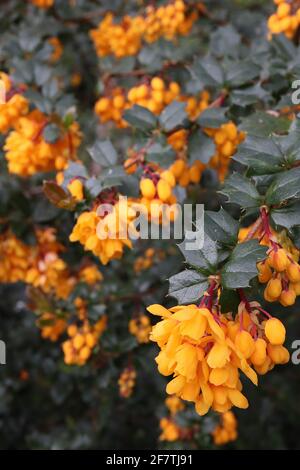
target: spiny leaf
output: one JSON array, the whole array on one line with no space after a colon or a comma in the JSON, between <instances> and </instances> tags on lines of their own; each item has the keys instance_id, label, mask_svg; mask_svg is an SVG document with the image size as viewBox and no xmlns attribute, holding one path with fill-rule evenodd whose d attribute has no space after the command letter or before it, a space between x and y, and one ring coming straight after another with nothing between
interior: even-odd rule
<instances>
[{"instance_id":1,"label":"spiny leaf","mask_svg":"<svg viewBox=\"0 0 300 470\"><path fill-rule=\"evenodd\" d=\"M288 230L295 226L300 225L300 202L296 202L298 203L279 209L273 209L271 212L271 217L275 224L285 228Z\"/></svg>"},{"instance_id":2,"label":"spiny leaf","mask_svg":"<svg viewBox=\"0 0 300 470\"><path fill-rule=\"evenodd\" d=\"M228 202L237 204L243 208L252 208L259 207L262 199L256 188L252 182L247 178L243 176L238 173L234 173L227 179L224 188L220 192L228 197Z\"/></svg>"},{"instance_id":3,"label":"spiny leaf","mask_svg":"<svg viewBox=\"0 0 300 470\"><path fill-rule=\"evenodd\" d=\"M115 149L110 140L102 140L104 141L97 140L94 145L89 148L88 151L94 161L104 167L112 166L116 164L118 159L117 153Z\"/></svg>"},{"instance_id":4,"label":"spiny leaf","mask_svg":"<svg viewBox=\"0 0 300 470\"><path fill-rule=\"evenodd\" d=\"M214 273L218 260L217 247L216 243L209 236L205 235L204 238L204 243L202 249L190 249L190 244L196 242L196 237L195 232L189 232L191 238L186 237L182 243L178 245L187 263L192 266L198 269L202 272L206 274Z\"/></svg>"},{"instance_id":5,"label":"spiny leaf","mask_svg":"<svg viewBox=\"0 0 300 470\"><path fill-rule=\"evenodd\" d=\"M156 127L157 123L157 119L153 113L146 108L138 105L134 105L133 107L125 111L123 115L123 119L136 128L140 130L145 132L150 131Z\"/></svg>"},{"instance_id":6,"label":"spiny leaf","mask_svg":"<svg viewBox=\"0 0 300 470\"><path fill-rule=\"evenodd\" d=\"M300 166L287 171L278 175L269 188L266 194L266 203L270 205L275 205L287 200L300 197L300 183L299 185L300 177Z\"/></svg>"},{"instance_id":7,"label":"spiny leaf","mask_svg":"<svg viewBox=\"0 0 300 470\"><path fill-rule=\"evenodd\" d=\"M207 276L192 270L186 270L182 272L173 276L169 280L169 295L177 299L179 304L187 304L196 302L204 293L208 287L208 283Z\"/></svg>"},{"instance_id":8,"label":"spiny leaf","mask_svg":"<svg viewBox=\"0 0 300 470\"><path fill-rule=\"evenodd\" d=\"M223 288L230 289L245 288L250 286L250 281L258 274L257 266L257 262L264 259L266 256L267 247L261 246L257 240L251 240L237 245L233 251L228 261L224 266L221 272L221 280Z\"/></svg>"},{"instance_id":9,"label":"spiny leaf","mask_svg":"<svg viewBox=\"0 0 300 470\"><path fill-rule=\"evenodd\" d=\"M273 139L255 136L248 136L246 140L239 147L237 152L232 158L245 166L249 167L249 174L256 175L261 175L270 174L282 171L282 165L284 160L284 156L280 148Z\"/></svg>"},{"instance_id":10,"label":"spiny leaf","mask_svg":"<svg viewBox=\"0 0 300 470\"><path fill-rule=\"evenodd\" d=\"M231 215L222 208L218 212L208 211L205 212L205 233L209 235L210 238L217 242L230 245L235 243L237 239L237 235L239 224Z\"/></svg>"},{"instance_id":11,"label":"spiny leaf","mask_svg":"<svg viewBox=\"0 0 300 470\"><path fill-rule=\"evenodd\" d=\"M160 116L159 120L160 124L165 131L169 131L173 129L182 124L187 117L187 114L185 110L186 106L185 103L173 101L172 103L165 108Z\"/></svg>"}]
</instances>

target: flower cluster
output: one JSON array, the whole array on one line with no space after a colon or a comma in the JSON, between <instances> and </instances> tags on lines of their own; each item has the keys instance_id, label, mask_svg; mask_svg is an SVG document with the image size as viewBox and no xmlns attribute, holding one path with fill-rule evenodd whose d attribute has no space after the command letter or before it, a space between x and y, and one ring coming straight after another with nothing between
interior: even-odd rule
<instances>
[{"instance_id":1,"label":"flower cluster","mask_svg":"<svg viewBox=\"0 0 300 470\"><path fill-rule=\"evenodd\" d=\"M152 6L147 7L144 15L131 16L127 15L122 18L120 22L115 22L115 18L113 14L107 13L96 29L90 30L90 35L93 41L97 53L100 58L109 55L113 55L118 58L134 55L140 50L143 41L151 43L161 38L172 40L178 35L186 35L191 29L198 16L197 10L188 15L185 3L181 0L176 0L167 5L156 8Z\"/></svg>"},{"instance_id":2,"label":"flower cluster","mask_svg":"<svg viewBox=\"0 0 300 470\"><path fill-rule=\"evenodd\" d=\"M174 175L176 183L177 184L182 187L187 187L191 183L195 184L200 182L203 170L205 169L205 165L199 160L195 160L190 167L184 158L178 158L169 168L170 172Z\"/></svg>"},{"instance_id":3,"label":"flower cluster","mask_svg":"<svg viewBox=\"0 0 300 470\"><path fill-rule=\"evenodd\" d=\"M175 395L166 397L165 404L171 415L176 415L178 412L182 411L185 407L184 402L179 398Z\"/></svg>"},{"instance_id":4,"label":"flower cluster","mask_svg":"<svg viewBox=\"0 0 300 470\"><path fill-rule=\"evenodd\" d=\"M132 367L134 366L127 366L122 372L118 380L119 390L120 396L124 398L128 398L132 395L136 380L136 370Z\"/></svg>"},{"instance_id":5,"label":"flower cluster","mask_svg":"<svg viewBox=\"0 0 300 470\"><path fill-rule=\"evenodd\" d=\"M122 87L116 87L112 89L105 95L99 98L95 105L95 112L102 123L113 121L117 127L123 128L129 126L122 117L124 111L135 105L139 105L147 109L157 115L159 115L165 107L175 100L186 103L186 112L191 120L195 120L200 114L204 110L208 107L210 96L207 91L201 92L198 97L182 95L180 85L173 81L169 83L165 82L162 78L155 76L153 78L131 88L126 92Z\"/></svg>"},{"instance_id":6,"label":"flower cluster","mask_svg":"<svg viewBox=\"0 0 300 470\"><path fill-rule=\"evenodd\" d=\"M32 4L38 7L43 9L47 9L53 6L54 2L54 0L30 0Z\"/></svg>"},{"instance_id":7,"label":"flower cluster","mask_svg":"<svg viewBox=\"0 0 300 470\"><path fill-rule=\"evenodd\" d=\"M278 233L270 227L267 213L264 207L261 212L260 223L255 228L254 232L251 226L241 231L240 236L240 240L250 233L252 238L258 238L261 244L268 247L267 258L258 264L259 276L258 275L259 282L266 285L264 292L264 297L266 301L271 302L279 301L285 307L290 306L294 304L297 296L300 295L300 278L299 251L288 237L285 232Z\"/></svg>"},{"instance_id":8,"label":"flower cluster","mask_svg":"<svg viewBox=\"0 0 300 470\"><path fill-rule=\"evenodd\" d=\"M30 246L25 244L15 236L12 232L8 231L0 235L0 283L13 283L24 280L28 271L33 263L35 257Z\"/></svg>"},{"instance_id":9,"label":"flower cluster","mask_svg":"<svg viewBox=\"0 0 300 470\"><path fill-rule=\"evenodd\" d=\"M9 76L3 72L0 72L0 99L0 133L6 133L16 123L20 116L22 116L28 113L29 104L27 99L23 96L22 92L24 91L22 87L15 87L12 82Z\"/></svg>"},{"instance_id":10,"label":"flower cluster","mask_svg":"<svg viewBox=\"0 0 300 470\"><path fill-rule=\"evenodd\" d=\"M285 364L289 359L289 353L283 346L285 338L285 329L283 325L278 319L270 317L256 302L241 302L237 314L233 320L232 314L220 315L218 307L213 306L212 299L217 286L212 283L210 289L204 297L200 305L175 306L169 309L157 304L148 307L148 312L162 317L162 320L153 327L150 339L156 342L161 350L156 360L160 374L168 376L173 374L173 378L168 384L166 390L168 394L173 394L185 400L194 402L196 410L200 415L206 414L210 408L218 412L226 412L233 406L244 408L248 408L248 400L242 393L242 384L240 380L240 370L256 385L257 383L257 374L264 374L273 368L275 364ZM263 316L267 314L270 318L266 321Z\"/></svg>"},{"instance_id":11,"label":"flower cluster","mask_svg":"<svg viewBox=\"0 0 300 470\"><path fill-rule=\"evenodd\" d=\"M138 315L130 320L129 323L129 332L136 337L138 343L148 343L149 341L149 337L151 330L151 324L149 319L148 316L144 315Z\"/></svg>"},{"instance_id":12,"label":"flower cluster","mask_svg":"<svg viewBox=\"0 0 300 470\"><path fill-rule=\"evenodd\" d=\"M54 36L48 39L48 43L51 45L53 50L50 59L50 61L54 63L58 61L61 57L63 52L63 47L61 41L56 37Z\"/></svg>"},{"instance_id":13,"label":"flower cluster","mask_svg":"<svg viewBox=\"0 0 300 470\"><path fill-rule=\"evenodd\" d=\"M269 17L268 23L269 33L269 38L274 34L278 34L282 33L286 35L287 38L292 39L299 27L300 23L300 5L298 1L278 0L274 0L274 2L277 6L277 11Z\"/></svg>"},{"instance_id":14,"label":"flower cluster","mask_svg":"<svg viewBox=\"0 0 300 470\"><path fill-rule=\"evenodd\" d=\"M80 280L91 286L103 280L103 276L102 274L96 266L92 264L90 264L86 266L82 268L81 268L78 274Z\"/></svg>"},{"instance_id":15,"label":"flower cluster","mask_svg":"<svg viewBox=\"0 0 300 470\"><path fill-rule=\"evenodd\" d=\"M92 251L93 254L99 258L102 264L106 265L110 260L121 258L125 247L132 248L132 242L128 237L130 224L137 212L132 207L132 202L121 198L117 200L115 199L110 199L111 208L111 212L102 214L97 214L97 207L93 210L84 212L80 214L70 236L70 241L74 242L78 241L84 246L85 250Z\"/></svg>"},{"instance_id":16,"label":"flower cluster","mask_svg":"<svg viewBox=\"0 0 300 470\"><path fill-rule=\"evenodd\" d=\"M97 344L101 335L106 328L107 320L107 316L103 316L92 326L86 318L80 327L75 324L71 324L67 329L67 332L69 339L63 342L62 347L64 354L64 360L67 365L77 365L81 366L85 364L90 357L94 348Z\"/></svg>"},{"instance_id":17,"label":"flower cluster","mask_svg":"<svg viewBox=\"0 0 300 470\"><path fill-rule=\"evenodd\" d=\"M232 411L228 411L221 414L220 419L220 423L217 425L212 434L215 445L224 445L237 439L237 421L235 416Z\"/></svg>"},{"instance_id":18,"label":"flower cluster","mask_svg":"<svg viewBox=\"0 0 300 470\"><path fill-rule=\"evenodd\" d=\"M49 119L43 113L36 109L25 116L18 119L14 126L15 130L11 131L7 138L4 146L5 156L8 162L8 166L9 172L25 177L30 176L38 172L45 172L55 170L61 170L65 168L69 160L76 160L76 150L80 144L81 139L78 124L74 122L66 129L61 127L61 134L54 143L47 142L43 136L43 131L49 122Z\"/></svg>"},{"instance_id":19,"label":"flower cluster","mask_svg":"<svg viewBox=\"0 0 300 470\"><path fill-rule=\"evenodd\" d=\"M230 160L232 156L236 151L238 145L243 141L245 137L245 133L241 131L238 131L237 126L231 121L227 122L229 123L222 124L220 128L216 129L206 129L205 132L211 137L212 137L216 146L216 152L209 161L208 165L216 170L218 174L221 181L223 181L227 173Z\"/></svg>"},{"instance_id":20,"label":"flower cluster","mask_svg":"<svg viewBox=\"0 0 300 470\"><path fill-rule=\"evenodd\" d=\"M164 417L160 419L160 425L161 433L159 437L161 441L173 442L179 440L181 434L181 430L180 426L176 423L172 417Z\"/></svg>"},{"instance_id":21,"label":"flower cluster","mask_svg":"<svg viewBox=\"0 0 300 470\"><path fill-rule=\"evenodd\" d=\"M66 263L61 257L61 253L65 248L57 242L54 229L49 228L47 229L37 229L35 234L37 241L35 245L27 245L10 232L6 232L0 236L0 282L5 283L24 282L42 290L46 294L52 294L61 299L66 299L72 291L78 279L91 285L102 280L102 276L98 269L92 264L81 269L78 274L71 273Z\"/></svg>"},{"instance_id":22,"label":"flower cluster","mask_svg":"<svg viewBox=\"0 0 300 470\"><path fill-rule=\"evenodd\" d=\"M38 327L41 328L41 334L42 338L47 339L53 342L56 342L60 336L64 333L67 327L67 323L65 319L57 317L55 314L48 312L44 312L39 318L37 322Z\"/></svg>"},{"instance_id":23,"label":"flower cluster","mask_svg":"<svg viewBox=\"0 0 300 470\"><path fill-rule=\"evenodd\" d=\"M167 170L161 172L153 171L151 167L149 166L145 169L143 177L140 181L141 202L145 207L148 213L154 219L161 222L172 216L174 217L174 213L164 214L162 211L162 204L171 205L176 203L176 198L172 191L176 184L175 178L172 172Z\"/></svg>"},{"instance_id":24,"label":"flower cluster","mask_svg":"<svg viewBox=\"0 0 300 470\"><path fill-rule=\"evenodd\" d=\"M191 434L188 429L182 428L176 421L176 414L181 411L186 407L181 399L174 395L173 396L167 397L165 401L166 408L167 408L170 414L169 416L160 419L160 425L161 433L159 439L162 441L173 442L180 439L185 439Z\"/></svg>"}]
</instances>

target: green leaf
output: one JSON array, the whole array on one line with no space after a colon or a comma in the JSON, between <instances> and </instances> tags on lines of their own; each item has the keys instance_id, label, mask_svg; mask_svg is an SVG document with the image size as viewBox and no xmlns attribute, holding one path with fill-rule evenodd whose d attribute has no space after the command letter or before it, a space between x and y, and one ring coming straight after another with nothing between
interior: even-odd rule
<instances>
[{"instance_id":1,"label":"green leaf","mask_svg":"<svg viewBox=\"0 0 300 470\"><path fill-rule=\"evenodd\" d=\"M198 79L202 86L203 87L216 87L221 88L224 83L224 72L222 68L218 62L212 57L208 56L197 60L193 65L191 69L191 72L193 76Z\"/></svg>"},{"instance_id":2,"label":"green leaf","mask_svg":"<svg viewBox=\"0 0 300 470\"><path fill-rule=\"evenodd\" d=\"M42 63L36 63L34 67L34 77L37 85L40 86L45 84L50 78L53 72L53 69L49 66Z\"/></svg>"},{"instance_id":3,"label":"green leaf","mask_svg":"<svg viewBox=\"0 0 300 470\"><path fill-rule=\"evenodd\" d=\"M215 144L212 138L208 137L205 133L198 129L191 134L188 143L188 152L190 164L197 160L199 160L205 164L207 164L215 152L216 148Z\"/></svg>"},{"instance_id":4,"label":"green leaf","mask_svg":"<svg viewBox=\"0 0 300 470\"><path fill-rule=\"evenodd\" d=\"M176 298L179 304L189 304L195 302L201 298L208 287L208 283L207 276L192 270L186 270L182 272L173 276L169 280L169 291L168 295Z\"/></svg>"},{"instance_id":5,"label":"green leaf","mask_svg":"<svg viewBox=\"0 0 300 470\"><path fill-rule=\"evenodd\" d=\"M100 176L98 178L102 186L102 190L108 188L115 186L120 186L123 182L128 176L123 167L124 166L116 166L114 167L106 168L106 169L102 171Z\"/></svg>"},{"instance_id":6,"label":"green leaf","mask_svg":"<svg viewBox=\"0 0 300 470\"><path fill-rule=\"evenodd\" d=\"M216 242L212 240L209 236L205 235L203 247L200 249L191 249L190 244L194 242L196 238L195 232L189 232L189 236L186 235L184 241L178 245L185 259L186 263L200 271L206 274L210 274L214 273L217 265L218 259L217 247Z\"/></svg>"},{"instance_id":7,"label":"green leaf","mask_svg":"<svg viewBox=\"0 0 300 470\"><path fill-rule=\"evenodd\" d=\"M257 240L251 240L244 243L238 244L232 252L228 261L224 266L221 272L221 280L223 288L230 289L245 288L250 286L250 281L258 274L257 266L257 262L266 258L267 247L261 246Z\"/></svg>"},{"instance_id":8,"label":"green leaf","mask_svg":"<svg viewBox=\"0 0 300 470\"><path fill-rule=\"evenodd\" d=\"M213 240L222 244L227 245L231 245L236 243L239 225L238 221L237 221L227 212L222 208L218 212L208 211L205 212L205 217L204 221L205 225L205 233Z\"/></svg>"},{"instance_id":9,"label":"green leaf","mask_svg":"<svg viewBox=\"0 0 300 470\"><path fill-rule=\"evenodd\" d=\"M261 197L253 183L247 177L243 176L238 173L233 173L226 181L224 188L220 192L228 197L228 202L237 204L243 208L252 208L259 207L261 203Z\"/></svg>"},{"instance_id":10,"label":"green leaf","mask_svg":"<svg viewBox=\"0 0 300 470\"><path fill-rule=\"evenodd\" d=\"M284 161L284 156L280 148L272 138L267 138L255 136L248 136L244 142L239 145L237 152L232 158L245 166L249 167L249 175L263 175L270 174L282 171L282 165Z\"/></svg>"},{"instance_id":11,"label":"green leaf","mask_svg":"<svg viewBox=\"0 0 300 470\"><path fill-rule=\"evenodd\" d=\"M210 50L214 51L214 54L218 56L222 56L226 55L229 51L233 52L238 51L238 48L241 43L241 36L231 24L219 27L216 31L212 32L211 37L210 46Z\"/></svg>"},{"instance_id":12,"label":"green leaf","mask_svg":"<svg viewBox=\"0 0 300 470\"><path fill-rule=\"evenodd\" d=\"M197 120L197 123L201 126L205 128L214 128L214 129L218 128L223 124L229 121L225 114L227 112L227 108L207 108L207 109L203 111L200 115Z\"/></svg>"},{"instance_id":13,"label":"green leaf","mask_svg":"<svg viewBox=\"0 0 300 470\"><path fill-rule=\"evenodd\" d=\"M277 117L266 112L262 111L257 111L242 121L240 128L241 129L249 134L261 137L267 137L274 133L282 133L287 132L290 126L291 122L290 120L284 117Z\"/></svg>"},{"instance_id":14,"label":"green leaf","mask_svg":"<svg viewBox=\"0 0 300 470\"><path fill-rule=\"evenodd\" d=\"M45 126L45 127L42 134L44 139L49 143L54 143L59 139L60 135L60 129L54 124L49 124Z\"/></svg>"},{"instance_id":15,"label":"green leaf","mask_svg":"<svg viewBox=\"0 0 300 470\"><path fill-rule=\"evenodd\" d=\"M136 128L142 131L150 131L156 128L157 124L157 119L155 115L150 111L146 108L135 104L132 108L126 110L123 115L123 119Z\"/></svg>"},{"instance_id":16,"label":"green leaf","mask_svg":"<svg viewBox=\"0 0 300 470\"><path fill-rule=\"evenodd\" d=\"M98 178L94 177L90 177L85 183L85 187L93 198L97 197L102 190L102 185Z\"/></svg>"},{"instance_id":17,"label":"green leaf","mask_svg":"<svg viewBox=\"0 0 300 470\"><path fill-rule=\"evenodd\" d=\"M256 84L256 85L241 89L234 90L230 93L230 97L231 103L241 107L245 107L258 102L258 100L264 100L268 96L268 92L262 88L261 84Z\"/></svg>"},{"instance_id":18,"label":"green leaf","mask_svg":"<svg viewBox=\"0 0 300 470\"><path fill-rule=\"evenodd\" d=\"M157 163L162 167L166 168L170 166L170 164L174 161L175 157L175 153L171 146L166 143L166 145L163 145L159 142L155 142L148 148L146 156L146 160L152 162Z\"/></svg>"},{"instance_id":19,"label":"green leaf","mask_svg":"<svg viewBox=\"0 0 300 470\"><path fill-rule=\"evenodd\" d=\"M269 205L275 205L287 200L294 198L300 197L300 183L299 185L300 177L300 168L298 167L284 172L278 175L269 188L266 194L266 203Z\"/></svg>"},{"instance_id":20,"label":"green leaf","mask_svg":"<svg viewBox=\"0 0 300 470\"><path fill-rule=\"evenodd\" d=\"M180 102L174 101L164 109L159 118L160 124L165 131L170 131L178 126L183 124L184 120L187 118L187 114L185 110L187 104Z\"/></svg>"},{"instance_id":21,"label":"green leaf","mask_svg":"<svg viewBox=\"0 0 300 470\"><path fill-rule=\"evenodd\" d=\"M97 140L93 146L87 149L88 151L94 161L104 167L108 167L112 166L116 164L118 159L118 156L116 151L110 140L102 140L104 141Z\"/></svg>"},{"instance_id":22,"label":"green leaf","mask_svg":"<svg viewBox=\"0 0 300 470\"><path fill-rule=\"evenodd\" d=\"M63 186L66 187L73 178L80 177L87 180L88 176L87 171L84 165L79 163L71 162L70 161L67 168L64 172L64 177Z\"/></svg>"},{"instance_id":23,"label":"green leaf","mask_svg":"<svg viewBox=\"0 0 300 470\"><path fill-rule=\"evenodd\" d=\"M290 206L284 207L280 209L272 209L271 213L271 217L274 223L288 230L295 226L300 225L300 202L298 202Z\"/></svg>"},{"instance_id":24,"label":"green leaf","mask_svg":"<svg viewBox=\"0 0 300 470\"><path fill-rule=\"evenodd\" d=\"M247 84L255 78L259 76L260 70L259 66L249 59L239 61L235 62L230 62L228 65L228 69L226 73L226 82L231 88L241 86Z\"/></svg>"}]
</instances>

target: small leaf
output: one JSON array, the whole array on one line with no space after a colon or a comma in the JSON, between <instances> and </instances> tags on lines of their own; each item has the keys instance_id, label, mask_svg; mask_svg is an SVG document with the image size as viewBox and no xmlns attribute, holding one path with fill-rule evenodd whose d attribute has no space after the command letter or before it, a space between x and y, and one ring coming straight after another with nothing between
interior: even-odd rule
<instances>
[{"instance_id":1,"label":"small leaf","mask_svg":"<svg viewBox=\"0 0 300 470\"><path fill-rule=\"evenodd\" d=\"M234 244L237 239L239 224L231 215L222 208L218 212L208 211L205 212L205 233L208 234L211 239L217 242L227 245Z\"/></svg>"},{"instance_id":2,"label":"small leaf","mask_svg":"<svg viewBox=\"0 0 300 470\"><path fill-rule=\"evenodd\" d=\"M298 167L284 172L278 175L269 188L266 194L266 203L270 205L275 205L283 202L283 201L298 197L300 196L300 187L299 183L300 179L300 168Z\"/></svg>"},{"instance_id":3,"label":"small leaf","mask_svg":"<svg viewBox=\"0 0 300 470\"><path fill-rule=\"evenodd\" d=\"M180 102L174 101L165 108L159 118L160 124L165 131L169 131L173 129L182 124L187 117L187 114L185 110L187 104Z\"/></svg>"},{"instance_id":4,"label":"small leaf","mask_svg":"<svg viewBox=\"0 0 300 470\"><path fill-rule=\"evenodd\" d=\"M237 204L243 208L255 208L260 206L261 201L261 197L253 183L247 177L243 176L238 173L233 173L226 181L224 188L220 192L228 197L228 202Z\"/></svg>"},{"instance_id":5,"label":"small leaf","mask_svg":"<svg viewBox=\"0 0 300 470\"><path fill-rule=\"evenodd\" d=\"M191 237L187 238L187 236L182 243L178 244L178 246L186 260L186 263L198 269L202 272L206 274L210 274L214 273L218 260L218 256L216 243L209 236L205 236L204 241L203 247L200 249L190 249L189 245L192 241L192 244L196 238L195 232L189 232Z\"/></svg>"},{"instance_id":6,"label":"small leaf","mask_svg":"<svg viewBox=\"0 0 300 470\"><path fill-rule=\"evenodd\" d=\"M245 288L250 286L250 281L258 274L257 266L257 262L266 258L267 247L261 246L257 240L251 240L244 243L238 244L232 252L228 261L224 266L221 272L221 280L223 288L230 289Z\"/></svg>"},{"instance_id":7,"label":"small leaf","mask_svg":"<svg viewBox=\"0 0 300 470\"><path fill-rule=\"evenodd\" d=\"M165 146L163 145L159 142L155 142L148 148L146 156L146 160L151 162L158 163L160 166L165 168L169 166L174 161L175 157L175 153L171 146L167 144Z\"/></svg>"},{"instance_id":8,"label":"small leaf","mask_svg":"<svg viewBox=\"0 0 300 470\"><path fill-rule=\"evenodd\" d=\"M54 124L49 124L47 125L46 125L43 131L43 137L47 143L56 143L60 136L60 129Z\"/></svg>"},{"instance_id":9,"label":"small leaf","mask_svg":"<svg viewBox=\"0 0 300 470\"><path fill-rule=\"evenodd\" d=\"M228 69L226 73L226 83L232 88L241 86L247 84L255 78L259 76L260 71L260 67L252 61L248 59L235 62L230 62L228 65Z\"/></svg>"},{"instance_id":10,"label":"small leaf","mask_svg":"<svg viewBox=\"0 0 300 470\"><path fill-rule=\"evenodd\" d=\"M188 152L190 164L197 160L199 160L205 164L207 164L211 158L215 154L216 148L215 144L213 139L204 134L201 130L198 129L192 133L189 139L188 144Z\"/></svg>"},{"instance_id":11,"label":"small leaf","mask_svg":"<svg viewBox=\"0 0 300 470\"><path fill-rule=\"evenodd\" d=\"M257 111L242 121L240 128L242 130L253 136L253 135L261 137L267 137L274 133L283 133L288 131L291 121L287 118L281 117L277 117L263 111Z\"/></svg>"},{"instance_id":12,"label":"small leaf","mask_svg":"<svg viewBox=\"0 0 300 470\"><path fill-rule=\"evenodd\" d=\"M102 140L104 141L97 140L93 146L87 149L88 151L94 161L104 167L112 166L116 164L118 159L118 156L116 151L110 140Z\"/></svg>"},{"instance_id":13,"label":"small leaf","mask_svg":"<svg viewBox=\"0 0 300 470\"><path fill-rule=\"evenodd\" d=\"M239 145L237 152L232 158L245 166L249 167L249 174L261 175L270 174L282 171L282 165L284 160L284 156L280 148L273 139L269 138L254 136L248 136L244 142Z\"/></svg>"},{"instance_id":14,"label":"small leaf","mask_svg":"<svg viewBox=\"0 0 300 470\"><path fill-rule=\"evenodd\" d=\"M64 176L63 187L66 187L73 178L80 177L87 180L88 176L87 171L84 165L80 163L76 163L72 161L68 163L68 167L67 168L64 172Z\"/></svg>"},{"instance_id":15,"label":"small leaf","mask_svg":"<svg viewBox=\"0 0 300 470\"><path fill-rule=\"evenodd\" d=\"M150 131L154 129L157 125L157 119L155 115L150 111L146 108L135 104L132 108L126 110L123 115L123 119L136 128L142 131Z\"/></svg>"},{"instance_id":16,"label":"small leaf","mask_svg":"<svg viewBox=\"0 0 300 470\"><path fill-rule=\"evenodd\" d=\"M290 206L279 209L272 209L271 213L271 217L274 223L288 230L295 226L300 225L300 202L298 202Z\"/></svg>"},{"instance_id":17,"label":"small leaf","mask_svg":"<svg viewBox=\"0 0 300 470\"><path fill-rule=\"evenodd\" d=\"M214 129L218 128L223 124L229 121L228 120L228 119L225 115L227 108L208 108L202 112L197 120L197 123L201 126L205 128L214 128Z\"/></svg>"},{"instance_id":18,"label":"small leaf","mask_svg":"<svg viewBox=\"0 0 300 470\"><path fill-rule=\"evenodd\" d=\"M221 88L224 83L224 72L222 68L217 61L212 57L208 56L197 60L193 65L191 71L192 75L196 77L200 82L203 87L209 86L210 87L217 87Z\"/></svg>"},{"instance_id":19,"label":"small leaf","mask_svg":"<svg viewBox=\"0 0 300 470\"><path fill-rule=\"evenodd\" d=\"M232 103L236 105L241 107L245 107L258 102L258 100L264 100L268 96L268 92L262 88L261 84L256 84L256 85L249 87L232 91L230 95L230 99Z\"/></svg>"},{"instance_id":20,"label":"small leaf","mask_svg":"<svg viewBox=\"0 0 300 470\"><path fill-rule=\"evenodd\" d=\"M195 271L191 270L186 270L182 272L173 276L169 280L169 296L176 298L179 304L185 304L194 303L202 297L208 286L208 281L206 276Z\"/></svg>"},{"instance_id":21,"label":"small leaf","mask_svg":"<svg viewBox=\"0 0 300 470\"><path fill-rule=\"evenodd\" d=\"M102 185L98 178L94 177L90 177L85 183L85 187L93 198L97 197L102 190Z\"/></svg>"}]
</instances>

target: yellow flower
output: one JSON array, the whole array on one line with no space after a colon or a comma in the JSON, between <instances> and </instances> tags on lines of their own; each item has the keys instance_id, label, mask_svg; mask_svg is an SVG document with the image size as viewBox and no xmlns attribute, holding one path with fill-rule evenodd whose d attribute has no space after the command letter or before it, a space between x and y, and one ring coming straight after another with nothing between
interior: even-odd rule
<instances>
[{"instance_id":1,"label":"yellow flower","mask_svg":"<svg viewBox=\"0 0 300 470\"><path fill-rule=\"evenodd\" d=\"M132 394L135 385L136 377L136 370L132 367L131 366L124 369L121 374L118 381L119 389L120 396L124 398L129 398Z\"/></svg>"},{"instance_id":2,"label":"yellow flower","mask_svg":"<svg viewBox=\"0 0 300 470\"><path fill-rule=\"evenodd\" d=\"M166 389L167 393L195 403L196 411L201 415L206 414L210 408L221 413L227 412L233 405L243 409L248 407L248 401L242 392L242 385L240 379L241 371L257 386L257 374L265 373L276 364L283 364L288 361L288 352L282 345L286 334L280 321L272 318L266 322L261 320L261 313L255 302L251 310L251 315L245 310L245 306L242 302L234 320L228 320L227 315L219 315L218 310L213 311L205 307L199 307L195 305L180 305L167 309L161 305L155 304L147 308L149 312L163 318L152 329L150 339L156 342L161 350L156 359L160 374L168 376L173 375L172 379L167 385Z\"/></svg>"},{"instance_id":3,"label":"yellow flower","mask_svg":"<svg viewBox=\"0 0 300 470\"><path fill-rule=\"evenodd\" d=\"M131 209L131 201L127 202L121 199L115 203L111 213L107 214L102 217L98 216L96 210L88 212L84 212L79 216L70 236L70 241L74 242L78 241L84 246L85 250L92 251L95 256L99 257L101 263L106 265L111 259L121 259L125 247L132 248L132 242L128 239L129 234L130 224L134 217L136 212Z\"/></svg>"},{"instance_id":4,"label":"yellow flower","mask_svg":"<svg viewBox=\"0 0 300 470\"><path fill-rule=\"evenodd\" d=\"M30 176L38 172L45 172L53 170L63 170L67 165L68 161L76 159L76 150L80 143L80 134L78 124L74 123L70 126L68 130L64 130L61 135L55 143L49 143L44 140L43 135L43 130L48 123L47 117L38 110L34 110L25 117L20 118L15 125L15 130L11 131L7 138L4 146L5 156L8 162L8 166L9 172L25 177Z\"/></svg>"},{"instance_id":5,"label":"yellow flower","mask_svg":"<svg viewBox=\"0 0 300 470\"><path fill-rule=\"evenodd\" d=\"M212 434L215 445L224 445L228 443L237 439L237 421L234 415L231 411L224 412L226 413L221 413L220 418L220 422L215 428Z\"/></svg>"},{"instance_id":6,"label":"yellow flower","mask_svg":"<svg viewBox=\"0 0 300 470\"><path fill-rule=\"evenodd\" d=\"M29 108L29 104L26 98L19 92L18 88L14 89L14 88L8 75L0 71L0 84L1 88L0 90L1 94L3 93L4 102L0 101L0 133L5 133L12 127L13 127L19 118L27 114Z\"/></svg>"},{"instance_id":7,"label":"yellow flower","mask_svg":"<svg viewBox=\"0 0 300 470\"><path fill-rule=\"evenodd\" d=\"M73 179L73 181L69 183L67 187L70 192L75 199L79 202L83 200L84 198L83 185L79 178L78 180L77 178L75 179Z\"/></svg>"}]
</instances>

